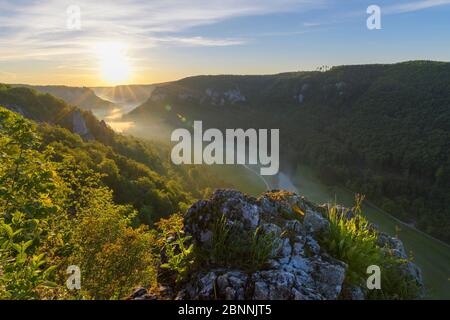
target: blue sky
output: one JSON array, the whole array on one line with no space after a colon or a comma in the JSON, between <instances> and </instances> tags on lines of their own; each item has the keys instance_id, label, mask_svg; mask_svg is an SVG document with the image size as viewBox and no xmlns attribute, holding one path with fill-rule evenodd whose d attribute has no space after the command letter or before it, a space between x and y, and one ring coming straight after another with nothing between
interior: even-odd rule
<instances>
[{"instance_id":1,"label":"blue sky","mask_svg":"<svg viewBox=\"0 0 450 320\"><path fill-rule=\"evenodd\" d=\"M114 1L62 0L0 0L0 82L41 84L102 85L121 83L149 83L172 80L191 75L204 74L260 74L302 70L314 70L317 66L370 63L386 63L417 59L450 61L450 0L383 1L379 0L198 0L118 0ZM368 30L366 26L367 7L374 4L381 8L382 30ZM81 30L67 29L67 7L77 5L81 11Z\"/></svg>"}]
</instances>

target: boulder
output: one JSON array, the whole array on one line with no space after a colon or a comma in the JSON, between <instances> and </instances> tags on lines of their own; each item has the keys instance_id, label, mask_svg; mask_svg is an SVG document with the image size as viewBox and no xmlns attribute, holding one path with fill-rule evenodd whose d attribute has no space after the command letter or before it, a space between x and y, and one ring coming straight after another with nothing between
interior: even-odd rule
<instances>
[{"instance_id":1,"label":"boulder","mask_svg":"<svg viewBox=\"0 0 450 320\"><path fill-rule=\"evenodd\" d=\"M214 245L214 233L218 220L233 231L232 236L252 239L255 235L272 237L270 243L272 247L270 256L265 264L260 264L257 269L251 265L246 268L219 262L206 253L202 261L182 284L178 286L176 296L186 299L271 300L283 300L287 299L306 300L341 299L365 299L367 288L355 286L348 287L345 282L348 267L345 263L330 256L320 245L322 237L326 236L330 223L324 213L324 207L316 205L293 193L281 191L266 192L257 198L251 197L234 190L216 190L209 200L200 200L187 211L184 220L185 235L189 235L199 252L210 252ZM403 245L399 240L380 233L379 246L388 250L394 250L394 255L404 259L406 255ZM405 264L403 272L415 278L421 286L420 270L411 262Z\"/></svg>"}]
</instances>

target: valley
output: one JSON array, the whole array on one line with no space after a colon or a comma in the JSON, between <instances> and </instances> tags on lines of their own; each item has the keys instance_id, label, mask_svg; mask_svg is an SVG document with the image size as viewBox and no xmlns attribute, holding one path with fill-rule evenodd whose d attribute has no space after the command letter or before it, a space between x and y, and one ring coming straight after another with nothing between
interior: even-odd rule
<instances>
[{"instance_id":1,"label":"valley","mask_svg":"<svg viewBox=\"0 0 450 320\"><path fill-rule=\"evenodd\" d=\"M251 195L257 196L266 190L277 189L292 191L304 196L308 199L317 203L324 203L336 201L350 207L353 205L353 193L341 187L331 187L322 182L310 167L300 165L292 175L281 172L275 177L259 175L259 167L253 165L249 166L239 165L211 165L210 167L217 177L234 186L241 191ZM415 261L422 268L426 290L426 298L431 299L440 299L448 297L450 293L450 248L445 244L405 224L371 203L365 202L364 207L364 213L372 223L376 224L381 230L391 235L397 235L404 243L407 250L412 252ZM120 132L132 132L144 138L150 138L148 131L131 126ZM116 130L114 122L108 122L112 128Z\"/></svg>"},{"instance_id":2,"label":"valley","mask_svg":"<svg viewBox=\"0 0 450 320\"><path fill-rule=\"evenodd\" d=\"M295 192L317 203L336 202L341 203L349 207L353 205L353 193L344 187L332 186L322 181L311 167L304 165L298 166L294 173L289 175L281 171L276 177L259 175L259 166L251 165L214 165L210 167L217 177L234 186L243 192L253 195L258 195L265 190L276 189L281 189ZM404 223L370 202L365 202L363 211L370 221L378 226L383 231L391 235L397 235L405 244L407 250L412 252L414 259L422 269L427 292L427 298L436 299L448 297L450 293L450 249L447 244L443 243ZM113 111L108 114L96 113L99 118L105 119L112 128L120 132L132 134L147 139L157 138L159 140L168 138L172 126L161 118L158 122L165 130L156 130L159 134L152 137L156 125L154 120L146 128L141 118L139 122L123 121L121 116L133 111L135 105L125 105L118 111ZM118 128L123 123L132 125Z\"/></svg>"}]
</instances>

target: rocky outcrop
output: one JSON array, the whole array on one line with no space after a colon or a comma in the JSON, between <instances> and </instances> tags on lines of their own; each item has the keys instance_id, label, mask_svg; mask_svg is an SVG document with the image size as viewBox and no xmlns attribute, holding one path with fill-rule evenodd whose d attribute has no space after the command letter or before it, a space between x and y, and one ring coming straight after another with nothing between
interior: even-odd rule
<instances>
[{"instance_id":1,"label":"rocky outcrop","mask_svg":"<svg viewBox=\"0 0 450 320\"><path fill-rule=\"evenodd\" d=\"M75 109L72 113L72 123L73 127L72 128L72 132L79 135L86 141L94 140L93 136L90 132L87 126L84 118L82 114L79 110Z\"/></svg>"},{"instance_id":2,"label":"rocky outcrop","mask_svg":"<svg viewBox=\"0 0 450 320\"><path fill-rule=\"evenodd\" d=\"M217 190L209 200L202 200L193 205L185 215L185 234L191 236L197 249L211 252L215 243L217 221L221 219L227 227L237 230L237 234L251 234L270 235L273 240L272 252L265 266L255 270L251 268L242 268L227 264L222 265L216 261L213 255L205 257L201 265L196 268L179 288L176 297L180 299L222 299L283 300L287 299L310 300L335 299L343 298L352 299L365 299L367 290L363 287L346 287L345 280L348 267L345 263L332 257L319 245L321 237L326 236L330 222L327 220L324 207L318 206L293 193L283 192L268 192L257 198L250 197L233 190ZM397 250L399 256L404 257L405 253L402 242L381 233L379 245L387 250ZM410 262L404 271L421 284L420 270Z\"/></svg>"},{"instance_id":3,"label":"rocky outcrop","mask_svg":"<svg viewBox=\"0 0 450 320\"><path fill-rule=\"evenodd\" d=\"M174 91L169 87L158 87L153 92L149 100L155 103L173 102L175 101L179 103L190 103L209 104L213 106L217 106L234 105L247 102L247 97L237 88L233 88L226 90L218 90L211 88L207 88L203 91L193 90L184 90Z\"/></svg>"}]
</instances>

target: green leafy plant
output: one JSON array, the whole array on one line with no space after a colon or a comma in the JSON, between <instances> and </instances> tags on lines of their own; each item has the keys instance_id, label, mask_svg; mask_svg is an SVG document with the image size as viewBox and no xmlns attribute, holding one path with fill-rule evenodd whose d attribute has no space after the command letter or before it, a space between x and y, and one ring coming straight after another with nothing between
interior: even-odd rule
<instances>
[{"instance_id":1,"label":"green leafy plant","mask_svg":"<svg viewBox=\"0 0 450 320\"><path fill-rule=\"evenodd\" d=\"M187 274L194 262L194 246L191 242L191 236L184 236L182 216L178 214L175 214L166 219L162 219L157 224L159 235L158 247L165 257L165 262L160 265L160 267L163 271L167 270L171 273L176 273L175 282L181 281Z\"/></svg>"},{"instance_id":2,"label":"green leafy plant","mask_svg":"<svg viewBox=\"0 0 450 320\"><path fill-rule=\"evenodd\" d=\"M160 268L171 270L176 272L177 276L176 281L181 281L185 277L190 265L193 263L192 256L194 246L192 244L187 246L186 243L190 237L183 237L179 236L174 240L165 245L165 252L167 256L167 263L162 264Z\"/></svg>"},{"instance_id":3,"label":"green leafy plant","mask_svg":"<svg viewBox=\"0 0 450 320\"><path fill-rule=\"evenodd\" d=\"M33 240L19 242L14 239L24 231L23 229L15 230L8 224L0 221L0 299L35 299L39 298L39 290L46 288L55 288L57 284L49 280L56 266L45 267L48 263L44 253L34 255L29 253L30 249L33 244Z\"/></svg>"}]
</instances>

